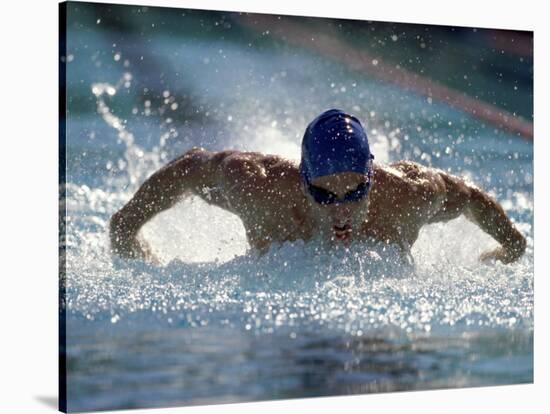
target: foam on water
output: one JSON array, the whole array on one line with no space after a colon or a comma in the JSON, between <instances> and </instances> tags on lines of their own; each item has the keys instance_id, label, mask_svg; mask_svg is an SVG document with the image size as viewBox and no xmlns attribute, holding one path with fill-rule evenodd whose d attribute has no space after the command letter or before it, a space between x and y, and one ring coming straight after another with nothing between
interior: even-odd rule
<instances>
[{"instance_id":1,"label":"foam on water","mask_svg":"<svg viewBox=\"0 0 550 414\"><path fill-rule=\"evenodd\" d=\"M115 96L122 84L99 83L92 86L100 114L108 125L116 130L124 152L123 176L105 176L104 185L96 188L69 182L67 186L67 293L66 304L70 320L86 319L121 326L146 323L151 327L229 327L259 334L283 332L293 337L322 326L325 330L359 336L382 330L386 333L443 335L450 330L533 329L533 292L532 195L513 190L502 204L509 214L529 218L516 224L528 239L527 253L516 263L483 265L476 260L480 253L497 245L465 218L424 227L412 251L414 263L398 259L398 254L390 247L374 244L355 245L349 249L327 251L320 244L288 243L274 247L263 257L249 251L242 224L238 218L195 197L187 198L172 209L159 215L143 228L144 235L163 262L161 266L114 258L110 255L107 232L109 217L127 201L145 178L165 162L167 134L161 135L151 151L138 146L127 125L108 106L105 96ZM299 157L299 138L281 134L271 122L258 129L255 140L247 140L247 148L282 155L295 160ZM400 131L381 127L369 134L378 161L387 162L401 157ZM127 87L132 75L127 74L123 85ZM244 144L235 139L236 147Z\"/></svg>"}]
</instances>

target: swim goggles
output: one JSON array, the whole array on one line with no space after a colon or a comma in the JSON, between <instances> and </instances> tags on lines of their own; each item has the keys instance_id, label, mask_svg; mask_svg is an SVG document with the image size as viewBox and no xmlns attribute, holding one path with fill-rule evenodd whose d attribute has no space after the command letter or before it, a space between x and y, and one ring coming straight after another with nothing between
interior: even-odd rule
<instances>
[{"instance_id":1,"label":"swim goggles","mask_svg":"<svg viewBox=\"0 0 550 414\"><path fill-rule=\"evenodd\" d=\"M306 187L310 195L312 196L316 203L324 205L331 204L339 204L349 202L355 202L360 200L367 196L370 189L373 172L373 162L374 156L371 156L367 162L367 180L361 183L353 190L346 193L341 197L339 197L334 193L328 190L316 186L306 181Z\"/></svg>"}]
</instances>

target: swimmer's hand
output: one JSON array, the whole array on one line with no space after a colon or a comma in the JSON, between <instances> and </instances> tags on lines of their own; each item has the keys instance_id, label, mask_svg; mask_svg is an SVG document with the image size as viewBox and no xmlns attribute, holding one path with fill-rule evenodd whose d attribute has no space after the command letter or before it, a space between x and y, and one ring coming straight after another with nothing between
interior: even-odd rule
<instances>
[{"instance_id":1,"label":"swimmer's hand","mask_svg":"<svg viewBox=\"0 0 550 414\"><path fill-rule=\"evenodd\" d=\"M480 255L479 260L484 263L488 264L493 261L500 261L505 264L508 264L517 261L523 254L525 250L526 246L526 242L523 237L518 239L513 243L509 243L509 245L505 247L501 246L493 250L484 253Z\"/></svg>"},{"instance_id":2,"label":"swimmer's hand","mask_svg":"<svg viewBox=\"0 0 550 414\"><path fill-rule=\"evenodd\" d=\"M156 264L161 263L154 254L150 246L143 238L138 236L138 232L130 226L128 224L124 219L123 215L117 212L112 218L110 224L110 237L111 251L115 254L123 258L130 259L142 259Z\"/></svg>"}]
</instances>

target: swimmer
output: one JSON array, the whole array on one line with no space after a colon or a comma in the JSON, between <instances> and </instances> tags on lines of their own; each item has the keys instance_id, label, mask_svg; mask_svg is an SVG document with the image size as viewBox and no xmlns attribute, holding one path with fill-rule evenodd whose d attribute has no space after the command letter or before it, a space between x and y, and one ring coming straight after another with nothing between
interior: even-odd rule
<instances>
[{"instance_id":1,"label":"swimmer","mask_svg":"<svg viewBox=\"0 0 550 414\"><path fill-rule=\"evenodd\" d=\"M132 198L110 221L110 239L112 252L122 257L154 260L151 249L139 234L140 228L157 214L170 208L186 195L196 195L208 203L234 213L242 220L250 246L264 254L272 243L301 240L308 241L320 237L332 244L348 245L353 242L371 239L398 246L407 254L418 237L420 229L426 224L448 221L463 215L496 240L500 246L481 255L479 259L485 262L493 260L510 263L519 259L525 251L526 241L497 202L479 188L463 179L438 169L426 167L411 161L399 161L386 166L374 163L367 136L359 120L339 110L331 109L321 114L308 125L303 138L300 166L275 155L234 151L211 152L201 148L194 148L160 169L145 181Z\"/></svg>"}]
</instances>

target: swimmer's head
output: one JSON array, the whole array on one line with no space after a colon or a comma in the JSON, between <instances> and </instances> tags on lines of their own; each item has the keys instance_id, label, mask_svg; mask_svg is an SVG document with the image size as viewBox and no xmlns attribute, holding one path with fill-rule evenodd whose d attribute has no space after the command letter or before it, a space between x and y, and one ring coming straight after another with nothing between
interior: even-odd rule
<instances>
[{"instance_id":1,"label":"swimmer's head","mask_svg":"<svg viewBox=\"0 0 550 414\"><path fill-rule=\"evenodd\" d=\"M372 175L372 161L374 157L370 151L367 135L359 121L353 116L336 109L332 109L324 112L312 121L306 129L302 142L302 151L300 167L300 173L305 184L309 185L315 178L349 172L361 174L367 177ZM324 204L340 203L348 201L357 201L367 190L346 196L344 199L336 199L328 197L314 197Z\"/></svg>"},{"instance_id":2,"label":"swimmer's head","mask_svg":"<svg viewBox=\"0 0 550 414\"><path fill-rule=\"evenodd\" d=\"M360 203L367 198L370 189L373 169L373 156L370 151L367 135L358 119L337 109L331 109L321 114L308 125L303 138L300 171L306 193L321 220L327 224L327 230L334 232L335 238L345 240L349 238L354 227L358 225L366 213L366 203Z\"/></svg>"}]
</instances>

